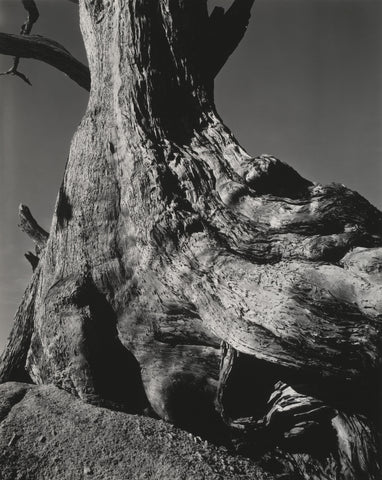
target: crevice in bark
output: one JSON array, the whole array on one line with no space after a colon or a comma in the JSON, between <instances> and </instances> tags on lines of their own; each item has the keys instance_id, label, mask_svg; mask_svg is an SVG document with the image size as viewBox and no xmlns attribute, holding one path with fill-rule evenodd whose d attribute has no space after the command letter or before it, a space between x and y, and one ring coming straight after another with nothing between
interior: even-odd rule
<instances>
[{"instance_id":1,"label":"crevice in bark","mask_svg":"<svg viewBox=\"0 0 382 480\"><path fill-rule=\"evenodd\" d=\"M357 464L360 452L344 453L344 447L339 418L346 418L343 429L365 429L365 434L369 435L370 424L363 426L363 418L368 418L372 425L378 425L380 409L378 403L378 383L377 376L365 379L360 382L342 382L312 376L301 371L297 372L261 361L248 355L240 353L227 344L223 344L220 376L217 397L217 408L227 424L231 427L234 447L239 453L254 458L259 458L266 452L279 447L285 452L309 454L323 465L328 464L340 476L340 465L352 472L350 478L362 476L369 467L365 465ZM366 455L371 454L369 461L371 479L378 471L378 447L373 439L370 453L364 445L359 447ZM347 460L340 458L347 455Z\"/></svg>"},{"instance_id":2,"label":"crevice in bark","mask_svg":"<svg viewBox=\"0 0 382 480\"><path fill-rule=\"evenodd\" d=\"M72 206L70 203L69 198L65 190L64 185L60 189L57 203L56 214L59 227L62 228L71 220L72 216Z\"/></svg>"},{"instance_id":3,"label":"crevice in bark","mask_svg":"<svg viewBox=\"0 0 382 480\"><path fill-rule=\"evenodd\" d=\"M98 290L90 276L85 274L84 276L72 276L58 281L49 289L44 302L45 313L49 316L53 316L61 327L59 336L51 339L48 330L40 334L34 332L32 346L28 353L28 367L37 383L53 383L59 387L79 396L90 403L133 413L142 413L148 404L142 385L139 365L135 358L120 342L116 326L116 315L104 295ZM49 342L52 363L48 363L42 354L44 342ZM42 368L37 372L33 366L40 363ZM48 327L54 329L56 325Z\"/></svg>"},{"instance_id":4,"label":"crevice in bark","mask_svg":"<svg viewBox=\"0 0 382 480\"><path fill-rule=\"evenodd\" d=\"M84 304L89 305L90 313L90 320L85 324L84 333L84 339L86 343L86 353L94 383L94 389L97 395L111 408L124 410L133 413L142 413L149 405L143 389L139 363L129 351L120 343L116 326L116 315L104 296L99 293L91 281L85 283L77 302L78 307Z\"/></svg>"}]
</instances>

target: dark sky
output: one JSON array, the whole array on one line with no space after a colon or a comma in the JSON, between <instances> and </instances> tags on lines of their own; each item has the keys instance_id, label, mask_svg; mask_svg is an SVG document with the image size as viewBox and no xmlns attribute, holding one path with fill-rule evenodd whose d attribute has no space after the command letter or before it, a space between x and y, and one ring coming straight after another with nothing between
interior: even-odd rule
<instances>
[{"instance_id":1,"label":"dark sky","mask_svg":"<svg viewBox=\"0 0 382 480\"><path fill-rule=\"evenodd\" d=\"M378 207L382 207L381 175L382 79L382 1L366 0L257 0L247 35L218 78L216 84L216 101L219 113L251 155L270 153L288 163L309 179L325 183L336 181L358 191ZM31 243L17 228L17 211L19 202L27 204L42 226L49 229L54 204L68 154L72 135L86 107L87 93L59 72L44 64L34 61L22 61L21 68L31 79L33 87L28 86L15 77L0 77L0 202L0 352L4 345L16 310L32 271L23 256L25 251L34 249ZM54 0L39 1L41 17L33 32L56 39L80 59L85 59L77 18L77 7L69 2ZM17 33L25 15L20 2L13 0L0 0L0 31ZM0 71L10 67L10 57L0 57ZM214 4L229 5L230 1L216 0Z\"/></svg>"}]
</instances>

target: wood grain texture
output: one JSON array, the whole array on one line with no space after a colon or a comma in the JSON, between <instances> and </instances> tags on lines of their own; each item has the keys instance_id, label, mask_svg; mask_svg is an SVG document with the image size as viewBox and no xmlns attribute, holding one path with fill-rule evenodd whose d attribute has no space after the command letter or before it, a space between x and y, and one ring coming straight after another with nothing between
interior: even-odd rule
<instances>
[{"instance_id":1,"label":"wood grain texture","mask_svg":"<svg viewBox=\"0 0 382 480\"><path fill-rule=\"evenodd\" d=\"M374 452L377 397L374 391L381 369L381 285L378 278L382 240L382 214L358 194L336 183L326 186L309 182L284 163L270 155L251 156L243 150L215 112L212 78L205 72L200 54L211 21L204 0L80 1L81 26L87 50L92 81L88 108L74 138L47 243L26 298L33 297L33 316L25 299L2 362L2 381L15 379L14 357L36 383L54 383L89 402L137 412L147 409L164 419L224 444L230 442L240 418L262 419L261 435L255 442L242 439L251 455L268 448L289 450L305 467L323 469L330 464L337 473L346 462L353 464L353 456L338 456L339 444L357 445L360 429L346 426L337 440L329 412L348 415L347 426L363 415L365 428L372 433L362 450ZM312 438L314 430L331 448L317 459L312 444L303 445L309 452L301 452L301 438ZM292 405L314 412L300 423L290 420L287 396ZM268 401L277 384L283 392L266 418ZM16 340L27 318L31 340ZM283 420L273 428L280 407ZM375 461L370 460L371 479Z\"/></svg>"}]
</instances>

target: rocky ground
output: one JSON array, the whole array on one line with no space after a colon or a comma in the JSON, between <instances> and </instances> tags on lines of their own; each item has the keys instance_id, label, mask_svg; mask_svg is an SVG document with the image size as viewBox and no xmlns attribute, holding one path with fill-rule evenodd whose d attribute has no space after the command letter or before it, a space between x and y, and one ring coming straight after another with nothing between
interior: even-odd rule
<instances>
[{"instance_id":1,"label":"rocky ground","mask_svg":"<svg viewBox=\"0 0 382 480\"><path fill-rule=\"evenodd\" d=\"M239 456L231 456L224 447L217 447L159 420L109 410L90 405L53 386L39 386L10 382L0 386L0 479L5 480L56 480L61 479L128 480L245 480L268 480L278 478L292 478L280 472L273 474L266 473L260 464Z\"/></svg>"}]
</instances>

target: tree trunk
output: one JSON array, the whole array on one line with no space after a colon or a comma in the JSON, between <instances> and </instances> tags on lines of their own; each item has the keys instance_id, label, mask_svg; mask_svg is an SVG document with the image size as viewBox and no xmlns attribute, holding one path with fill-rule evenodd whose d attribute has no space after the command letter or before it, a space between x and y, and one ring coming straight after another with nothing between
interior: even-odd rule
<instances>
[{"instance_id":1,"label":"tree trunk","mask_svg":"<svg viewBox=\"0 0 382 480\"><path fill-rule=\"evenodd\" d=\"M376 441L378 388L381 356L382 215L362 197L340 185L323 186L306 181L290 167L269 155L252 158L242 149L216 113L213 97L213 78L243 35L252 1L237 0L225 15L218 9L209 17L205 0L114 0L81 0L80 4L81 26L89 60L91 87L88 109L74 137L47 244L39 250L39 261L18 314L1 366L1 381L30 379L33 383L53 383L89 402L138 413L150 408L160 417L215 441L228 442L233 436L252 455L278 448L290 453L308 478L315 478L308 468L327 469L332 477L317 472L317 478L377 478L378 460Z\"/></svg>"}]
</instances>

